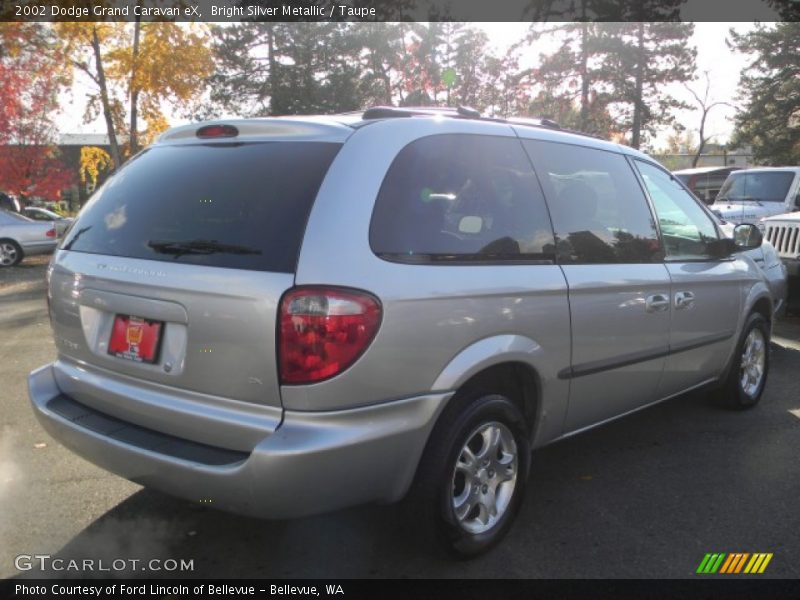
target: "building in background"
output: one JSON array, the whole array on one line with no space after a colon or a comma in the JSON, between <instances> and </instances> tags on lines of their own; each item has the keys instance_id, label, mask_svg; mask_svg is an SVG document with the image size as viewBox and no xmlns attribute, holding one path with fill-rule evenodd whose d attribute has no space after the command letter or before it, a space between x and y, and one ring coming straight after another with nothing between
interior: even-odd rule
<instances>
[{"instance_id":1,"label":"building in background","mask_svg":"<svg viewBox=\"0 0 800 600\"><path fill-rule=\"evenodd\" d=\"M710 143L705 146L704 151L699 158L696 167L718 167L729 166L741 168L747 168L756 166L753 161L753 152L751 147L747 146L740 148L729 149L724 145ZM695 153L682 152L673 154L653 154L653 156L666 167L672 171L691 168Z\"/></svg>"}]
</instances>

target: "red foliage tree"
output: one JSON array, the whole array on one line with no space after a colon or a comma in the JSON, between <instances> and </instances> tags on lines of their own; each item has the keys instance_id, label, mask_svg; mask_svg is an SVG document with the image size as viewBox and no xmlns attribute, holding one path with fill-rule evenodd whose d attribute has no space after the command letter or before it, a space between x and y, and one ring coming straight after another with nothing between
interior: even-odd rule
<instances>
[{"instance_id":1,"label":"red foliage tree","mask_svg":"<svg viewBox=\"0 0 800 600\"><path fill-rule=\"evenodd\" d=\"M37 23L0 23L0 190L24 198L39 197L51 200L58 200L61 190L73 183L74 177L58 157L58 150L54 143L57 132L51 117L58 111L57 93L67 82L64 58L58 43L47 26Z\"/></svg>"}]
</instances>

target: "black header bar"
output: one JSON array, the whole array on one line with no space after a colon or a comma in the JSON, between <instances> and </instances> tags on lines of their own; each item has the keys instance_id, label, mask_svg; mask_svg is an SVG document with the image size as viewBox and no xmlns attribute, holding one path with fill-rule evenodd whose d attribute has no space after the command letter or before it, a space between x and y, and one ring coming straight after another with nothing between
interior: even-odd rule
<instances>
[{"instance_id":1,"label":"black header bar","mask_svg":"<svg viewBox=\"0 0 800 600\"><path fill-rule=\"evenodd\" d=\"M231 23L253 21L441 21L482 22L637 21L682 21L705 22L734 21L800 21L800 0L505 0L490 2L483 0L166 0L0 0L0 21L74 21L81 22L104 21L182 21Z\"/></svg>"}]
</instances>

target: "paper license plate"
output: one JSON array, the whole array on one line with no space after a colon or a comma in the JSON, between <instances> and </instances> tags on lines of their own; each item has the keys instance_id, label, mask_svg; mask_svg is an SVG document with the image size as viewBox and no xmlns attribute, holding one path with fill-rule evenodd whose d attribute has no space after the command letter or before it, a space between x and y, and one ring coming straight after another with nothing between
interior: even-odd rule
<instances>
[{"instance_id":1,"label":"paper license plate","mask_svg":"<svg viewBox=\"0 0 800 600\"><path fill-rule=\"evenodd\" d=\"M126 359L146 363L155 363L158 359L158 354L163 323L159 321L155 321L127 315L116 315L113 326L108 350L109 354Z\"/></svg>"}]
</instances>

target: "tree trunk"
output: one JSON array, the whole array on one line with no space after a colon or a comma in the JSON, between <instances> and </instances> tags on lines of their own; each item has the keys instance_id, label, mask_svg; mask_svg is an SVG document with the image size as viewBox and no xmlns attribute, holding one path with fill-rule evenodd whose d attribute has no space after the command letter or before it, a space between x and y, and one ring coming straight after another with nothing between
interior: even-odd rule
<instances>
[{"instance_id":1,"label":"tree trunk","mask_svg":"<svg viewBox=\"0 0 800 600\"><path fill-rule=\"evenodd\" d=\"M633 148L639 149L641 142L642 116L643 108L643 80L645 64L644 29L644 23L639 21L637 35L638 39L637 48L637 55L635 75L635 86L634 109L632 128L632 135L631 144Z\"/></svg>"},{"instance_id":2,"label":"tree trunk","mask_svg":"<svg viewBox=\"0 0 800 600\"><path fill-rule=\"evenodd\" d=\"M581 93L580 118L580 128L583 132L588 130L589 100L589 91L590 85L588 71L588 49L587 45L588 37L588 23L584 21L581 25ZM585 17L585 1L583 4Z\"/></svg>"},{"instance_id":3,"label":"tree trunk","mask_svg":"<svg viewBox=\"0 0 800 600\"><path fill-rule=\"evenodd\" d=\"M267 36L268 58L269 71L268 75L270 96L270 115L276 115L275 105L276 103L277 79L275 55L274 25L270 23L267 26Z\"/></svg>"},{"instance_id":4,"label":"tree trunk","mask_svg":"<svg viewBox=\"0 0 800 600\"><path fill-rule=\"evenodd\" d=\"M709 110L704 107L700 125L699 130L699 142L694 156L692 162L692 168L696 167L705 145L706 141L704 135L704 130L706 118Z\"/></svg>"},{"instance_id":5,"label":"tree trunk","mask_svg":"<svg viewBox=\"0 0 800 600\"><path fill-rule=\"evenodd\" d=\"M121 166L122 162L114 127L107 86L100 48L99 40L96 27L93 30L92 45L95 56L98 80L102 104L109 140L111 158L114 164L113 169L115 170Z\"/></svg>"},{"instance_id":6,"label":"tree trunk","mask_svg":"<svg viewBox=\"0 0 800 600\"><path fill-rule=\"evenodd\" d=\"M136 79L137 64L139 53L141 26L141 17L136 15L134 26L134 36L132 54L132 65L130 85L130 127L129 140L130 156L135 155L138 150L138 99L139 91Z\"/></svg>"}]
</instances>

